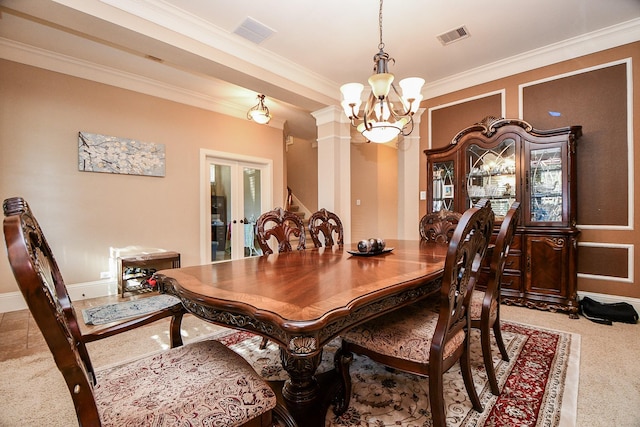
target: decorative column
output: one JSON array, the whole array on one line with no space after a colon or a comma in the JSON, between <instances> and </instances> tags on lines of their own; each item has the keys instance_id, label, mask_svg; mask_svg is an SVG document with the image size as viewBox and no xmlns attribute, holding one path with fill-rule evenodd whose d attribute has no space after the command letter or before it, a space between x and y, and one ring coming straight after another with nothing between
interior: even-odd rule
<instances>
[{"instance_id":1,"label":"decorative column","mask_svg":"<svg viewBox=\"0 0 640 427\"><path fill-rule=\"evenodd\" d=\"M318 135L317 141L318 155L318 208L325 208L337 214L341 219L344 229L344 243L351 243L351 191L350 168L350 123L339 106L329 106L311 113L316 120Z\"/></svg>"},{"instance_id":2,"label":"decorative column","mask_svg":"<svg viewBox=\"0 0 640 427\"><path fill-rule=\"evenodd\" d=\"M425 110L421 108L413 115L414 127L412 133L408 136L404 137L398 144L398 231L397 229L398 239L415 240L420 238L418 228L420 218L419 213L419 178L420 162L423 160L420 151L420 123L421 115Z\"/></svg>"}]
</instances>

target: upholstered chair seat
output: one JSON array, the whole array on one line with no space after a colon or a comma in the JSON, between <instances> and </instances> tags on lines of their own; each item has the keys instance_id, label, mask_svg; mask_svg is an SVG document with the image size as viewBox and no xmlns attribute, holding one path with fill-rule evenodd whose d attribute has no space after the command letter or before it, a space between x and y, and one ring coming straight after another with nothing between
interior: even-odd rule
<instances>
[{"instance_id":1,"label":"upholstered chair seat","mask_svg":"<svg viewBox=\"0 0 640 427\"><path fill-rule=\"evenodd\" d=\"M379 354L402 359L417 363L429 363L431 344L438 320L438 308L436 304L423 306L417 305L409 306L351 329L341 336L345 341L366 348ZM443 357L448 358L464 343L466 331L462 328L453 338L446 342Z\"/></svg>"},{"instance_id":2,"label":"upholstered chair seat","mask_svg":"<svg viewBox=\"0 0 640 427\"><path fill-rule=\"evenodd\" d=\"M276 395L245 360L221 343L213 340L207 340L172 349L125 364L97 371L97 383L94 389L95 399L103 426L240 426L268 411L276 406Z\"/></svg>"}]
</instances>

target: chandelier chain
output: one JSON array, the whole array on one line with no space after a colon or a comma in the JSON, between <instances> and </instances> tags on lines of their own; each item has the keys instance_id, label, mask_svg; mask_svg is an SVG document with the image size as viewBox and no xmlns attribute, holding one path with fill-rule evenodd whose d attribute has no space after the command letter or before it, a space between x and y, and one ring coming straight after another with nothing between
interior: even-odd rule
<instances>
[{"instance_id":1,"label":"chandelier chain","mask_svg":"<svg viewBox=\"0 0 640 427\"><path fill-rule=\"evenodd\" d=\"M380 0L379 17L379 44L378 49L383 50L384 48L383 37L382 33L383 29L383 0Z\"/></svg>"}]
</instances>

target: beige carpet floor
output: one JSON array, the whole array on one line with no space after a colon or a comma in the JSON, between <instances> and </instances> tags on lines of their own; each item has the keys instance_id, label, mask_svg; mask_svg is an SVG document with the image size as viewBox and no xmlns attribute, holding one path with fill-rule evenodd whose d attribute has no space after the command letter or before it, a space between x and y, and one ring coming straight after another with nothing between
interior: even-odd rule
<instances>
[{"instance_id":1,"label":"beige carpet floor","mask_svg":"<svg viewBox=\"0 0 640 427\"><path fill-rule=\"evenodd\" d=\"M580 373L578 395L577 427L640 427L640 324L631 324L615 323L611 326L596 324L582 317L570 320L566 314L546 312L502 305L501 314L503 319L559 330L581 334Z\"/></svg>"},{"instance_id":2,"label":"beige carpet floor","mask_svg":"<svg viewBox=\"0 0 640 427\"><path fill-rule=\"evenodd\" d=\"M507 320L581 334L581 358L578 401L577 427L640 427L640 363L637 359L640 354L640 325L629 325L616 323L612 326L599 325L582 318L575 320L569 319L567 315L513 307L503 306L502 317ZM21 401L20 396L28 397L39 396L35 404L25 412L24 406L10 404L7 399L0 403L0 427L37 426L67 427L77 425L74 411L63 381L48 352L43 352L31 356L0 362L0 396L12 396L11 401ZM149 327L143 342L126 334L120 337L116 349L106 341L89 344L94 366L98 367L125 360L168 347L167 321ZM187 315L184 320L185 342L202 336L219 333L221 329ZM60 403L59 395L65 396L66 405ZM25 362L29 362L29 369L24 369Z\"/></svg>"}]
</instances>

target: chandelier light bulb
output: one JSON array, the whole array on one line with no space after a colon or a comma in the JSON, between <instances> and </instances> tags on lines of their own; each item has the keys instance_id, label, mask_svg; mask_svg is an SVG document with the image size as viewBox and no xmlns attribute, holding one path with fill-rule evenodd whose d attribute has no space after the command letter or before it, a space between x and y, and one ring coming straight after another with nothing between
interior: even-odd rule
<instances>
[{"instance_id":1,"label":"chandelier light bulb","mask_svg":"<svg viewBox=\"0 0 640 427\"><path fill-rule=\"evenodd\" d=\"M352 118L357 117L362 102L361 99L361 94L364 88L363 84L357 83L349 83L343 85L340 89L343 95L343 100L341 104L345 113L347 117Z\"/></svg>"},{"instance_id":2,"label":"chandelier light bulb","mask_svg":"<svg viewBox=\"0 0 640 427\"><path fill-rule=\"evenodd\" d=\"M418 109L423 97L421 94L421 90L426 80L416 77L409 77L411 78L406 78L400 81L399 84L402 90L402 97L408 110L412 113L415 113Z\"/></svg>"},{"instance_id":3,"label":"chandelier light bulb","mask_svg":"<svg viewBox=\"0 0 640 427\"><path fill-rule=\"evenodd\" d=\"M390 108L393 108L393 104L389 103L389 107L385 108L385 104L383 101L379 101L375 103L374 109L375 115L378 121L386 121L390 118L391 114Z\"/></svg>"},{"instance_id":4,"label":"chandelier light bulb","mask_svg":"<svg viewBox=\"0 0 640 427\"><path fill-rule=\"evenodd\" d=\"M371 87L373 93L375 97L379 99L387 97L394 79L394 75L390 73L379 73L373 75L369 77L368 81Z\"/></svg>"},{"instance_id":5,"label":"chandelier light bulb","mask_svg":"<svg viewBox=\"0 0 640 427\"><path fill-rule=\"evenodd\" d=\"M365 129L361 131L364 137L371 142L376 143L385 143L390 141L397 137L401 130L401 128L396 125L397 124L384 121L385 122L372 122L371 125L372 125L371 129Z\"/></svg>"},{"instance_id":6,"label":"chandelier light bulb","mask_svg":"<svg viewBox=\"0 0 640 427\"><path fill-rule=\"evenodd\" d=\"M266 124L270 121L270 117L269 113L261 110L254 110L250 112L251 120L252 120L259 124Z\"/></svg>"}]
</instances>

